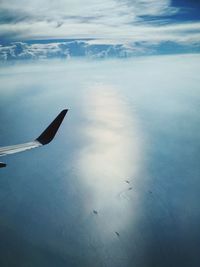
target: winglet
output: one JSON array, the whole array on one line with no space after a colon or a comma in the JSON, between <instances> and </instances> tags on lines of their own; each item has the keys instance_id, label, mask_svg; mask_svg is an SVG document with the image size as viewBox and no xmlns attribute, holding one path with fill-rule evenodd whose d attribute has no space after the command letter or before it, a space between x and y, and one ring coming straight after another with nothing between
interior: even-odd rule
<instances>
[{"instance_id":1,"label":"winglet","mask_svg":"<svg viewBox=\"0 0 200 267\"><path fill-rule=\"evenodd\" d=\"M36 140L37 141L43 145L45 145L51 142L55 136L68 110L69 109L66 109L60 112L60 113L55 119L44 131Z\"/></svg>"}]
</instances>

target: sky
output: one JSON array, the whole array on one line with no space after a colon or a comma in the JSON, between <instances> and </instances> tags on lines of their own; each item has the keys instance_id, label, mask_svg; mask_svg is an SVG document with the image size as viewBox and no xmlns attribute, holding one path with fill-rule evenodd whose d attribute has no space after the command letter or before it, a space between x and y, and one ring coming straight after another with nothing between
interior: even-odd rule
<instances>
[{"instance_id":1,"label":"sky","mask_svg":"<svg viewBox=\"0 0 200 267\"><path fill-rule=\"evenodd\" d=\"M89 0L60 0L56 1L46 0L37 0L33 1L29 0L22 0L18 1L14 0L0 0L0 38L3 42L12 40L23 41L29 40L76 39L92 38L102 43L123 43L128 41L135 42L143 42L153 44L164 42L172 42L183 45L197 45L200 41L200 1L194 0L187 1L173 0L175 1L165 0Z\"/></svg>"}]
</instances>

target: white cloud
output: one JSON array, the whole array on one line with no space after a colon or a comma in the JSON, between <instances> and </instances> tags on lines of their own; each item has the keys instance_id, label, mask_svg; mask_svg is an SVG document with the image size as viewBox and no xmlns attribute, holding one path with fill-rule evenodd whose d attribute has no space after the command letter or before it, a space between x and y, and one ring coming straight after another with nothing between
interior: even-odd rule
<instances>
[{"instance_id":1,"label":"white cloud","mask_svg":"<svg viewBox=\"0 0 200 267\"><path fill-rule=\"evenodd\" d=\"M171 0L163 0L159 1L155 0L94 0L62 0L54 1L46 0L40 1L20 0L20 2L15 0L1 0L0 10L7 10L3 14L1 19L0 32L1 37L7 39L7 38L21 40L33 39L78 38L97 38L117 40L120 44L125 38L134 41L158 42L165 41L170 41L190 43L200 41L200 22L196 23L189 22L166 24L166 17L161 19L162 16L170 16L179 11L178 9L171 6ZM150 16L159 17L159 24L151 24L144 16ZM14 24L13 21L16 15L16 20Z\"/></svg>"},{"instance_id":2,"label":"white cloud","mask_svg":"<svg viewBox=\"0 0 200 267\"><path fill-rule=\"evenodd\" d=\"M127 39L134 42L139 41L153 42L164 41L185 42L192 43L200 40L200 22L180 23L169 25L165 25L157 26L145 24L136 25L132 25L128 24L117 27L110 22L110 25L103 25L99 23L80 23L73 20L75 19L70 19L67 23L63 23L60 27L56 27L55 22L39 21L34 23L26 22L22 22L15 24L10 25L6 24L0 25L0 31L2 35L15 35L17 32L18 34L17 38L26 39L71 38L98 38L118 40L118 42L123 42Z\"/></svg>"},{"instance_id":3,"label":"white cloud","mask_svg":"<svg viewBox=\"0 0 200 267\"><path fill-rule=\"evenodd\" d=\"M164 0L160 1L154 0L138 0L134 1L130 0L124 0L124 1L132 10L138 16L143 16L147 15L151 16L155 16L170 15L175 13L178 12L178 8L172 7L171 6L171 1L169 0Z\"/></svg>"}]
</instances>

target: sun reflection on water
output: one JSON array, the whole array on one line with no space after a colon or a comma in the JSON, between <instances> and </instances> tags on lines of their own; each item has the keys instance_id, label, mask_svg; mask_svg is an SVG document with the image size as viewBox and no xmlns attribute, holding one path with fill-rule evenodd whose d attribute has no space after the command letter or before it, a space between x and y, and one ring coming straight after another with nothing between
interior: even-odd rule
<instances>
[{"instance_id":1,"label":"sun reflection on water","mask_svg":"<svg viewBox=\"0 0 200 267\"><path fill-rule=\"evenodd\" d=\"M116 89L108 85L97 84L89 88L85 97L83 103L87 103L83 107L83 115L86 120L86 124L84 124L82 135L86 140L80 152L78 159L78 163L79 175L83 186L87 187L88 195L84 201L86 211L97 210L102 219L101 224L104 228L104 232L108 237L108 232L112 232L116 228L119 232L130 223L130 218L133 218L133 204L131 199L137 201L137 193L130 190L133 183L137 183L137 175L140 169L141 155L141 142L139 134L137 119L135 118L133 110L129 106L127 101L123 99ZM131 193L136 195L131 198ZM126 183L127 179L130 183ZM131 200L127 203L127 199Z\"/></svg>"}]
</instances>

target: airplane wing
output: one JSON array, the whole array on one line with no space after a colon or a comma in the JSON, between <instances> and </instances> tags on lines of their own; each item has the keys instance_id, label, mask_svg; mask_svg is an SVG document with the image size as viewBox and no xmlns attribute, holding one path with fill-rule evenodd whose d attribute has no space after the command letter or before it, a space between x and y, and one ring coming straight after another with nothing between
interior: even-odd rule
<instances>
[{"instance_id":1,"label":"airplane wing","mask_svg":"<svg viewBox=\"0 0 200 267\"><path fill-rule=\"evenodd\" d=\"M51 142L55 136L66 114L68 110L66 109L60 112L60 113L54 120L42 133L39 137L34 140L34 141L21 144L3 147L0 147L0 156L3 156L20 152L45 145ZM6 166L6 164L2 162L0 162L0 168Z\"/></svg>"}]
</instances>

